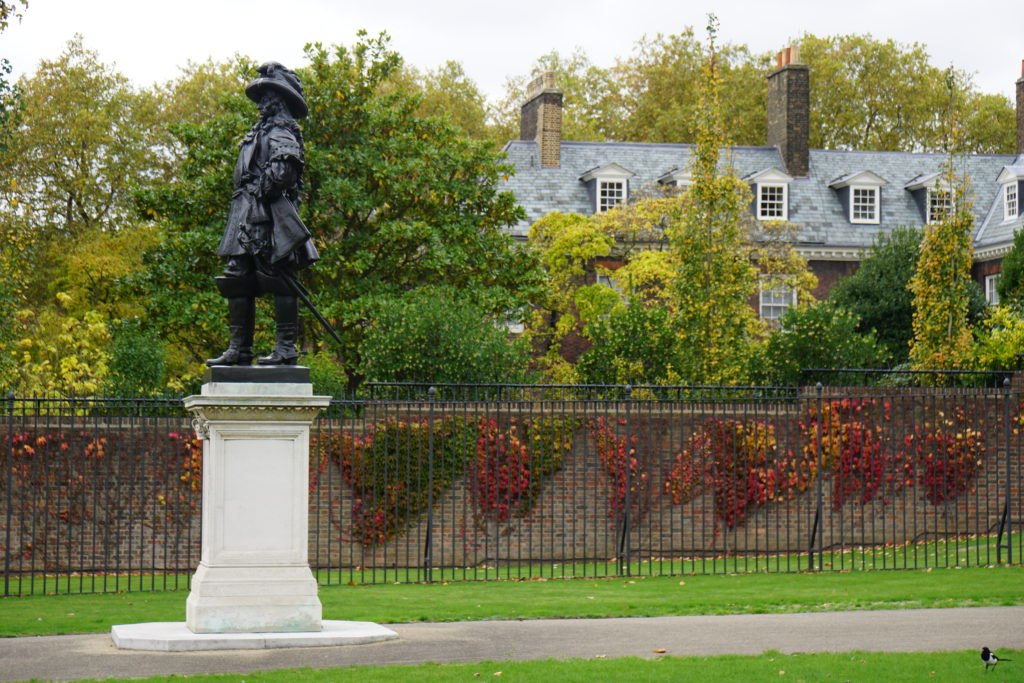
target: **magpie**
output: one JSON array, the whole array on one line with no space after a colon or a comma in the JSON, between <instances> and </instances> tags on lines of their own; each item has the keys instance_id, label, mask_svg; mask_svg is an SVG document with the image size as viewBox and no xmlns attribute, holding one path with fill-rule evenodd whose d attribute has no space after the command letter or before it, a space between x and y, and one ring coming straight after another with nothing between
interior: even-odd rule
<instances>
[{"instance_id":1,"label":"magpie","mask_svg":"<svg viewBox=\"0 0 1024 683\"><path fill-rule=\"evenodd\" d=\"M981 659L985 664L986 672L990 667L994 668L1000 660L1001 661L1008 662L1013 660L1005 659L1000 659L994 652L990 651L988 647L983 647L981 653Z\"/></svg>"}]
</instances>

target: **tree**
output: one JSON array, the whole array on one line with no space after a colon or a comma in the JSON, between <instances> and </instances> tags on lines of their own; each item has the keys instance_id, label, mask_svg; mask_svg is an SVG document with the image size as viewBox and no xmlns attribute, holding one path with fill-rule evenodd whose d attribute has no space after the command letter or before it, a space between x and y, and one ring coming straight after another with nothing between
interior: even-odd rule
<instances>
[{"instance_id":1,"label":"tree","mask_svg":"<svg viewBox=\"0 0 1024 683\"><path fill-rule=\"evenodd\" d=\"M840 280L829 293L828 300L833 305L850 311L858 320L857 331L864 336L874 331L879 341L887 350L894 365L902 365L908 361L910 342L913 336L913 295L908 286L916 269L921 250L922 230L912 227L898 227L887 235L879 235L853 274ZM969 321L974 324L985 318L987 305L981 287L972 280L967 285L969 300Z\"/></svg>"},{"instance_id":2,"label":"tree","mask_svg":"<svg viewBox=\"0 0 1024 683\"><path fill-rule=\"evenodd\" d=\"M692 186L681 197L679 209L665 224L671 248L676 254L677 275L673 290L681 347L679 372L684 382L715 383L735 383L744 380L757 334L758 322L748 302L755 290L757 273L749 257L752 221L748 208L751 200L749 187L732 172L718 173L720 151L728 145L721 108L716 45L717 19L711 15L708 26L709 44L701 82L701 102L697 141L691 162Z\"/></svg>"},{"instance_id":3,"label":"tree","mask_svg":"<svg viewBox=\"0 0 1024 683\"><path fill-rule=\"evenodd\" d=\"M16 126L18 114L20 110L20 88L8 82L7 77L12 72L12 66L7 58L0 57L0 152L5 151L12 129ZM21 19L17 0L12 1L0 0L0 34L8 27L11 18ZM28 8L27 0L20 0L21 8Z\"/></svg>"},{"instance_id":4,"label":"tree","mask_svg":"<svg viewBox=\"0 0 1024 683\"><path fill-rule=\"evenodd\" d=\"M947 107L947 77L954 77L963 96L957 103L963 129L960 151L1013 153L1013 110L1005 97L981 95L975 91L970 77L963 71L933 67L925 45L917 43L906 45L890 40L877 40L868 34L819 37L807 33L798 40L801 60L810 66L810 148L918 151L951 151L948 118L936 117L934 113ZM1001 133L993 125L1004 125Z\"/></svg>"},{"instance_id":5,"label":"tree","mask_svg":"<svg viewBox=\"0 0 1024 683\"><path fill-rule=\"evenodd\" d=\"M670 310L663 305L648 306L633 295L629 300L616 305L609 314L597 318L588 324L585 332L592 345L579 359L577 367L581 381L590 384L644 385L673 383L677 378L675 369L678 365L678 341Z\"/></svg>"},{"instance_id":6,"label":"tree","mask_svg":"<svg viewBox=\"0 0 1024 683\"><path fill-rule=\"evenodd\" d=\"M440 383L517 383L525 381L529 357L525 340L511 340L502 320L497 320L472 300L456 290L448 288L426 287L414 291L400 299L391 300L384 305L367 332L361 351L362 364L360 374L374 381Z\"/></svg>"},{"instance_id":7,"label":"tree","mask_svg":"<svg viewBox=\"0 0 1024 683\"><path fill-rule=\"evenodd\" d=\"M829 293L829 301L837 307L850 311L858 321L857 328L860 334L875 332L880 343L886 347L894 362L898 364L906 362L909 352L909 344L912 337L912 295L908 286L917 264L921 241L921 233L917 228L903 227L894 230L888 235L879 235L854 274L839 281Z\"/></svg>"},{"instance_id":8,"label":"tree","mask_svg":"<svg viewBox=\"0 0 1024 683\"><path fill-rule=\"evenodd\" d=\"M390 48L387 37L369 38L362 34L354 46L328 50L317 44L307 48L310 68L300 71L311 116L302 122L306 148L305 198L300 214L312 233L323 259L310 271L308 284L318 306L342 336L343 347L330 349L343 364L351 387L361 382L363 340L373 321L390 303L421 287L432 285L457 288L492 317L520 311L539 290L543 276L531 254L515 244L505 229L522 219L512 195L497 192L498 180L509 171L487 144L468 140L457 127L442 119L418 115L422 96L395 86L392 78L403 62ZM147 253L145 275L133 281L137 292L149 295L147 312L168 338L182 339L193 362L203 357L223 330L223 305L210 283L220 267L212 251L218 242L227 210L235 152L233 143L252 123L256 110L240 93L223 101L222 114L201 125L182 125L176 132L187 153L178 178L143 197L142 210L159 219L163 234L162 246ZM305 325L305 350L325 349L319 326Z\"/></svg>"},{"instance_id":9,"label":"tree","mask_svg":"<svg viewBox=\"0 0 1024 683\"><path fill-rule=\"evenodd\" d=\"M789 309L782 318L780 328L772 333L757 355L755 362L755 380L762 383L781 385L795 385L802 382L801 369L873 368L885 367L889 357L888 351L879 341L873 332L863 334L858 331L858 322L856 314L827 302L804 305Z\"/></svg>"},{"instance_id":10,"label":"tree","mask_svg":"<svg viewBox=\"0 0 1024 683\"><path fill-rule=\"evenodd\" d=\"M920 256L909 287L913 295L913 337L910 344L910 359L916 369L957 369L971 367L973 334L969 320L971 269L973 250L971 231L973 224L966 174L957 175L951 161L945 175L952 192L952 205L941 220L925 226Z\"/></svg>"},{"instance_id":11,"label":"tree","mask_svg":"<svg viewBox=\"0 0 1024 683\"><path fill-rule=\"evenodd\" d=\"M58 59L42 62L36 73L19 82L21 114L0 162L0 261L9 275L4 285L5 337L8 344L15 341L30 357L15 374L9 367L4 375L5 382L50 390L83 391L87 385L66 374L58 387L47 377L32 377L29 368L41 373L53 373L57 366L46 359L59 352L61 374L76 360L83 367L100 367L97 357L106 336L90 333L92 342L55 346L53 337L64 333L56 320L66 315L73 329L93 330L97 324L130 312L113 294L112 281L133 268L147 236L132 218L132 192L157 178L161 166L151 152L156 124L142 105L145 98L130 86L124 77L100 61L97 54L84 48L80 35L71 41ZM73 359L68 353L90 354Z\"/></svg>"},{"instance_id":12,"label":"tree","mask_svg":"<svg viewBox=\"0 0 1024 683\"><path fill-rule=\"evenodd\" d=\"M504 140L517 139L519 134L520 109L525 100L527 84L535 77L547 71L552 72L558 87L563 93L562 138L566 140L594 140L615 139L616 127L624 115L612 94L616 86L612 70L594 65L581 48L576 48L570 55L563 55L555 50L537 59L529 74L507 79L505 97L497 105L497 132Z\"/></svg>"},{"instance_id":13,"label":"tree","mask_svg":"<svg viewBox=\"0 0 1024 683\"><path fill-rule=\"evenodd\" d=\"M707 48L694 36L693 28L688 27L678 34L645 37L635 43L632 56L618 60L612 71L616 107L608 112L622 112L614 121L605 125L614 139L653 142L690 142L697 139L702 72ZM764 77L768 58L752 56L745 46L722 45L716 48L717 67L720 79L722 116L734 145L764 145L767 122Z\"/></svg>"},{"instance_id":14,"label":"tree","mask_svg":"<svg viewBox=\"0 0 1024 683\"><path fill-rule=\"evenodd\" d=\"M553 212L536 221L530 228L529 242L546 274L546 287L527 323L527 336L535 352L539 353L538 364L548 380L558 383L571 383L577 379L574 368L562 355L563 345L570 335L582 335L583 325L577 304L577 298L581 289L586 288L591 292L591 299L607 294L615 300L616 294L587 284L587 271L596 258L607 256L615 245L615 237L602 230L602 226L591 217Z\"/></svg>"},{"instance_id":15,"label":"tree","mask_svg":"<svg viewBox=\"0 0 1024 683\"><path fill-rule=\"evenodd\" d=\"M1024 304L1024 229L1015 233L1012 248L1002 260L1001 266L1002 274L997 283L997 289L1000 303L1018 307Z\"/></svg>"},{"instance_id":16,"label":"tree","mask_svg":"<svg viewBox=\"0 0 1024 683\"><path fill-rule=\"evenodd\" d=\"M489 113L486 98L474 81L468 77L461 63L454 61L447 61L436 69L426 71L422 73L414 72L415 84L422 96L418 113L425 117L446 117L453 124L459 127L465 135L475 140L492 142L496 147L505 143L507 139L496 139L493 134L494 130L488 123Z\"/></svg>"}]
</instances>

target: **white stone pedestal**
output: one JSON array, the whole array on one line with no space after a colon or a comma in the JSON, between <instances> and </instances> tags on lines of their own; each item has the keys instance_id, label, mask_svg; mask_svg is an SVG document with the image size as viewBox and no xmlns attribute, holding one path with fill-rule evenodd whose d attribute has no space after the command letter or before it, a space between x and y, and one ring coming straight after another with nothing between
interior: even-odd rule
<instances>
[{"instance_id":1,"label":"white stone pedestal","mask_svg":"<svg viewBox=\"0 0 1024 683\"><path fill-rule=\"evenodd\" d=\"M195 415L195 429L203 439L202 540L201 558L186 605L186 626L195 634L316 632L321 630L322 611L314 578L308 564L308 445L310 424L331 399L326 396L313 396L310 383L239 381L207 381L200 395L186 398L183 405ZM259 379L258 368L249 373Z\"/></svg>"},{"instance_id":2,"label":"white stone pedestal","mask_svg":"<svg viewBox=\"0 0 1024 683\"><path fill-rule=\"evenodd\" d=\"M194 414L194 427L203 441L202 535L201 558L186 604L186 622L161 622L119 625L112 627L112 639L118 648L167 652L351 645L397 639L398 633L371 622L323 621L316 581L308 565L308 504L309 428L319 411L329 405L330 397L312 395L308 368L294 367L214 367L209 370L200 395L186 398L183 405Z\"/></svg>"}]
</instances>

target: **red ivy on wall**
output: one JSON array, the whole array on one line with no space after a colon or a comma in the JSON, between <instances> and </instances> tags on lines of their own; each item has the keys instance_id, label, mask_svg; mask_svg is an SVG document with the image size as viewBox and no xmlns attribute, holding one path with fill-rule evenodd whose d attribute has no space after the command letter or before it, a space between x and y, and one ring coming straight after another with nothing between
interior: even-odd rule
<instances>
[{"instance_id":1,"label":"red ivy on wall","mask_svg":"<svg viewBox=\"0 0 1024 683\"><path fill-rule=\"evenodd\" d=\"M593 421L591 428L595 441L597 453L611 484L611 491L609 503L609 517L615 517L626 510L627 490L630 500L630 508L640 512L646 509L649 476L637 453L637 437L634 433L628 439L624 436L619 436L612 424L602 416ZM619 425L625 425L625 420L619 420Z\"/></svg>"},{"instance_id":2,"label":"red ivy on wall","mask_svg":"<svg viewBox=\"0 0 1024 683\"><path fill-rule=\"evenodd\" d=\"M841 399L822 402L819 415L818 405L810 406L807 418L800 423L805 442L804 451L805 459L812 469L816 469L819 458L824 471L832 474L832 507L837 510L850 501L866 504L876 497L884 483L899 487L911 474L912 465L899 455L895 455L884 446L884 425L891 421L891 407L889 403L868 399Z\"/></svg>"},{"instance_id":3,"label":"red ivy on wall","mask_svg":"<svg viewBox=\"0 0 1024 683\"><path fill-rule=\"evenodd\" d=\"M933 419L925 420L924 425L915 425L913 433L906 436L903 442L905 457L916 464L919 484L924 488L924 496L930 503L937 505L952 500L970 488L983 464L986 449L981 432L973 426L972 422L962 408L957 405L950 414L938 411Z\"/></svg>"},{"instance_id":4,"label":"red ivy on wall","mask_svg":"<svg viewBox=\"0 0 1024 683\"><path fill-rule=\"evenodd\" d=\"M477 442L475 457L470 465L470 486L473 497L479 509L486 515L494 517L499 521L507 520L525 497L530 488L531 478L531 460L528 448L519 438L518 425L514 422L505 430L500 429L496 420L481 419L479 426L480 435Z\"/></svg>"}]
</instances>

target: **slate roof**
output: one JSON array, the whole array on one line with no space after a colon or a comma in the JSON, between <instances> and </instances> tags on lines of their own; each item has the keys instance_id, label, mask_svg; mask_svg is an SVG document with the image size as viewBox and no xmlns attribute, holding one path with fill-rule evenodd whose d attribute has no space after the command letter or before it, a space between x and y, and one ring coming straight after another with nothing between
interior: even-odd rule
<instances>
[{"instance_id":1,"label":"slate roof","mask_svg":"<svg viewBox=\"0 0 1024 683\"><path fill-rule=\"evenodd\" d=\"M795 178L789 185L789 221L799 226L798 242L809 247L858 251L870 246L877 233L886 233L899 226L922 226L925 219L913 193L904 187L913 180L939 172L947 158L946 154L858 151L810 150L808 178ZM504 150L516 170L501 189L513 192L529 217L511 230L517 237L525 238L532 223L550 211L573 212L588 215L594 212L593 202L580 175L613 162L636 174L629 182L631 195L672 171L686 167L695 146L686 144L562 141L560 168L541 168L536 142L511 141ZM971 155L964 162L973 187L976 251L1008 248L1015 230L1021 229L1021 217L1006 222L1003 218L1001 186L995 181L1004 167L1024 162L1024 155ZM881 222L877 225L852 224L836 190L829 187L832 182L867 170L888 181L881 188ZM778 149L774 147L736 146L723 154L722 166L730 166L740 178L772 169L786 170Z\"/></svg>"}]
</instances>

